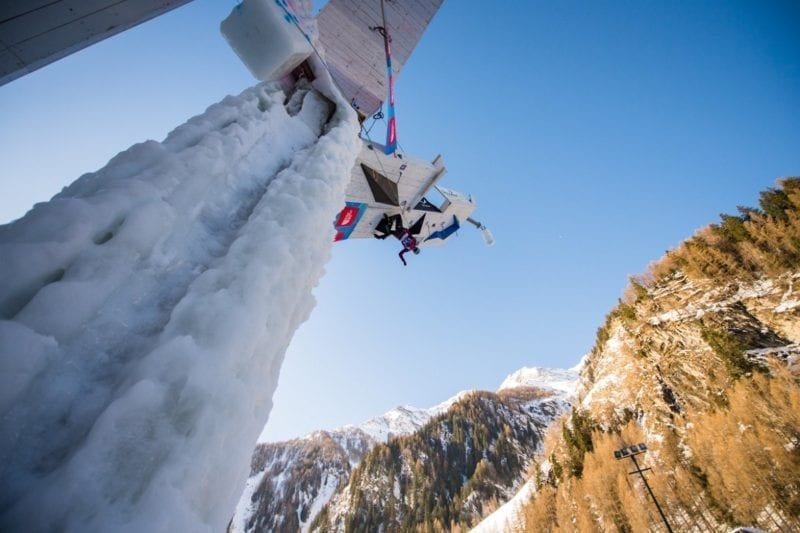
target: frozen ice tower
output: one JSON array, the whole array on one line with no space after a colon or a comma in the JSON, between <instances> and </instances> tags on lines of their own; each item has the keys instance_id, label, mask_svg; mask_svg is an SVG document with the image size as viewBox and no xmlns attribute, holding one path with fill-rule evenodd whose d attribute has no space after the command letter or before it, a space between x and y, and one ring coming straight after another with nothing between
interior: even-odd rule
<instances>
[{"instance_id":1,"label":"frozen ice tower","mask_svg":"<svg viewBox=\"0 0 800 533\"><path fill-rule=\"evenodd\" d=\"M119 154L100 170L82 176L47 203L38 204L22 218L0 229L0 531L224 531L246 479L252 448L267 419L284 352L296 328L308 318L314 304L311 292L323 273L333 241L332 219L341 206L360 145L356 113L345 103L335 104L308 83L287 95L274 84L261 84L224 100L174 130L163 142L146 141Z\"/></svg>"}]
</instances>

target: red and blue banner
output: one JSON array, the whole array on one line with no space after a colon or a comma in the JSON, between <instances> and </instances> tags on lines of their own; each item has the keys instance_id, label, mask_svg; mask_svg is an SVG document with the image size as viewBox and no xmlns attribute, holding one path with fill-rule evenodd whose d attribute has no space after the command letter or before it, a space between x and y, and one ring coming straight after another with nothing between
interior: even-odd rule
<instances>
[{"instance_id":1,"label":"red and blue banner","mask_svg":"<svg viewBox=\"0 0 800 533\"><path fill-rule=\"evenodd\" d=\"M368 207L366 203L346 202L346 205L338 215L334 225L337 232L333 241L338 241L348 239L364 214Z\"/></svg>"},{"instance_id":2,"label":"red and blue banner","mask_svg":"<svg viewBox=\"0 0 800 533\"><path fill-rule=\"evenodd\" d=\"M426 241L438 238L439 239L445 240L456 231L460 228L459 222L456 216L454 214L453 219L453 223L449 226L440 230L436 231L432 233L425 239Z\"/></svg>"}]
</instances>

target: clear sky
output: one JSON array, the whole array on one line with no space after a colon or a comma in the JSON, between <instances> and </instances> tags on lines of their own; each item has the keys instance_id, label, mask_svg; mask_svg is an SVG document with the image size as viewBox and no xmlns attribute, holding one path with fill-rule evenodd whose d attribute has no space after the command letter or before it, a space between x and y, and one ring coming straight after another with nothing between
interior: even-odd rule
<instances>
[{"instance_id":1,"label":"clear sky","mask_svg":"<svg viewBox=\"0 0 800 533\"><path fill-rule=\"evenodd\" d=\"M621 295L628 278L723 212L734 213L737 205L756 205L759 192L783 176L800 174L800 6L795 2L664 1L564 2L487 2L446 0L396 83L398 135L402 151L426 160L441 154L448 169L442 185L473 194L479 205L474 215L491 229L498 244L486 249L478 232L467 226L443 248L426 250L401 266L396 241L339 242L316 294L318 305L310 320L300 328L288 351L266 437L275 440L364 420L404 403L426 408L470 387L496 390L506 375L523 366L570 367L591 348L597 327ZM119 151L146 139L162 140L167 132L228 94L237 94L255 82L223 40L217 27L236 2L196 1L0 88L0 223L21 216L34 202L46 200L83 173L98 169Z\"/></svg>"}]
</instances>

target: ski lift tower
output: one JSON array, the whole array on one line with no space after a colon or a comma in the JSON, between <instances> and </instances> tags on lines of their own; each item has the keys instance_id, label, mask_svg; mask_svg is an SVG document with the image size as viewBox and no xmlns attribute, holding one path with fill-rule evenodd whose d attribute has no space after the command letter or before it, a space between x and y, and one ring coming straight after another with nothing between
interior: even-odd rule
<instances>
[{"instance_id":1,"label":"ski lift tower","mask_svg":"<svg viewBox=\"0 0 800 533\"><path fill-rule=\"evenodd\" d=\"M626 458L630 458L637 469L629 473L628 475L639 474L661 517L669 533L674 533L666 517L644 475L644 472L652 468L641 468L636 458L637 455L645 453L648 449L645 443L641 443L637 445L626 446L613 452L615 459L620 460Z\"/></svg>"}]
</instances>

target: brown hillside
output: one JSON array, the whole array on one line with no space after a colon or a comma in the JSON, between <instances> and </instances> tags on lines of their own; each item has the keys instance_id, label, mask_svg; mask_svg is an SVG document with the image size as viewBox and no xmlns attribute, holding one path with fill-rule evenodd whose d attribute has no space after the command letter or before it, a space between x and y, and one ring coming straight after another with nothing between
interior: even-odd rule
<instances>
[{"instance_id":1,"label":"brown hillside","mask_svg":"<svg viewBox=\"0 0 800 533\"><path fill-rule=\"evenodd\" d=\"M547 451L534 470L539 490L525 511L526 531L667 531L668 527L638 475L628 475L635 467L631 460L615 460L614 451L634 443L647 442L648 452L637 456L640 463L653 468L645 474L672 531L728 531L738 525L756 526L767 531L800 531L800 222L800 178L791 178L760 194L759 209L741 208L739 216L722 215L720 223L704 228L632 282L618 306L609 313L583 371L578 404L567 419L549 434Z\"/></svg>"}]
</instances>

